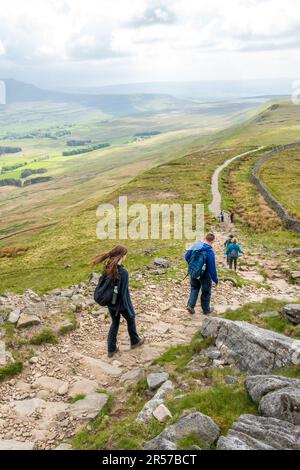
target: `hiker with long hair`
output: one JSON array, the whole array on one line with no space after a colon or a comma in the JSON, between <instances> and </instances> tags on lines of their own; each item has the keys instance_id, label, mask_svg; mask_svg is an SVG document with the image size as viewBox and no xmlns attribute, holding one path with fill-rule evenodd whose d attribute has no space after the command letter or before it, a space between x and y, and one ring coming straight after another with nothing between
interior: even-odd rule
<instances>
[{"instance_id":1,"label":"hiker with long hair","mask_svg":"<svg viewBox=\"0 0 300 470\"><path fill-rule=\"evenodd\" d=\"M234 270L237 271L237 266L238 262L239 254L244 254L244 252L239 246L237 238L233 237L232 239L227 246L226 252L225 252L229 259L229 269L232 269L232 266L234 266Z\"/></svg>"},{"instance_id":2,"label":"hiker with long hair","mask_svg":"<svg viewBox=\"0 0 300 470\"><path fill-rule=\"evenodd\" d=\"M102 263L105 263L102 275L106 278L110 278L115 286L117 286L116 290L117 292L115 299L108 303L108 308L112 321L107 340L108 348L108 357L113 357L119 350L117 343L117 338L121 315L125 318L131 343L131 348L133 349L140 346L144 343L144 339L139 336L137 332L135 320L135 311L131 299L128 286L129 278L128 272L122 265L126 258L128 252L127 248L121 245L118 245L108 252L96 256L92 261L92 265L95 266Z\"/></svg>"}]
</instances>

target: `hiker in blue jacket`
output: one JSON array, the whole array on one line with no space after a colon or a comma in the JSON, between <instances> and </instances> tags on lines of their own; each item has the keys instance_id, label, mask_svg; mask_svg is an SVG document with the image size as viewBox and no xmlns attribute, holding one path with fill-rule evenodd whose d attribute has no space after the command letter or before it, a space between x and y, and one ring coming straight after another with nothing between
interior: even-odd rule
<instances>
[{"instance_id":1,"label":"hiker in blue jacket","mask_svg":"<svg viewBox=\"0 0 300 470\"><path fill-rule=\"evenodd\" d=\"M198 297L201 288L201 305L204 316L212 313L212 308L210 306L212 283L218 284L218 279L216 267L215 254L212 247L216 236L212 233L208 233L204 242L197 241L185 254L185 259L189 264L189 268L191 291L187 306L187 310L193 315L195 312L195 307ZM194 277L192 267L192 265L199 260L201 272L199 276Z\"/></svg>"},{"instance_id":2,"label":"hiker in blue jacket","mask_svg":"<svg viewBox=\"0 0 300 470\"><path fill-rule=\"evenodd\" d=\"M229 268L232 269L232 265L234 265L234 269L235 271L237 270L237 266L238 258L240 253L243 254L244 252L240 247L238 243L237 238L234 237L231 241L227 246L226 252L225 252L228 257L229 261Z\"/></svg>"}]
</instances>

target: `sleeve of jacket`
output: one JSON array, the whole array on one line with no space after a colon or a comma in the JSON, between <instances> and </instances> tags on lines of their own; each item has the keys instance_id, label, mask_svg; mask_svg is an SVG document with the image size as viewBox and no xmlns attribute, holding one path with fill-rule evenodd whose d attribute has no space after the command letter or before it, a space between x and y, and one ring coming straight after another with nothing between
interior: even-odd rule
<instances>
[{"instance_id":1,"label":"sleeve of jacket","mask_svg":"<svg viewBox=\"0 0 300 470\"><path fill-rule=\"evenodd\" d=\"M122 298L123 304L124 307L129 316L133 317L135 316L135 312L131 299L129 291L129 277L128 272L124 269L123 268L121 274L121 278L120 293Z\"/></svg>"},{"instance_id":2,"label":"sleeve of jacket","mask_svg":"<svg viewBox=\"0 0 300 470\"><path fill-rule=\"evenodd\" d=\"M243 254L244 254L244 252L240 247L238 244L238 251Z\"/></svg>"},{"instance_id":3,"label":"sleeve of jacket","mask_svg":"<svg viewBox=\"0 0 300 470\"><path fill-rule=\"evenodd\" d=\"M208 271L211 277L212 281L216 284L218 284L218 277L216 267L215 253L211 250L209 253L208 260Z\"/></svg>"},{"instance_id":4,"label":"sleeve of jacket","mask_svg":"<svg viewBox=\"0 0 300 470\"><path fill-rule=\"evenodd\" d=\"M187 252L186 250L185 257L186 262L189 262L190 258L191 258L192 250L188 250Z\"/></svg>"}]
</instances>

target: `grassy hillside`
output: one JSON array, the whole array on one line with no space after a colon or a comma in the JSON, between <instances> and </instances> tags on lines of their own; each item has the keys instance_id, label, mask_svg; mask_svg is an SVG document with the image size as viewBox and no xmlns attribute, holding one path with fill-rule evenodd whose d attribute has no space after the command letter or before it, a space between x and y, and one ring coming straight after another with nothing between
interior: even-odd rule
<instances>
[{"instance_id":1,"label":"grassy hillside","mask_svg":"<svg viewBox=\"0 0 300 470\"><path fill-rule=\"evenodd\" d=\"M62 218L78 212L96 202L105 194L112 191L142 172L156 165L181 156L190 149L196 140L199 146L201 139L230 124L243 115L243 110L254 104L241 103L209 103L195 106L191 109L182 109L173 113L144 113L138 117L134 116L113 117L103 115L96 110L71 103L20 103L0 107L0 146L14 146L23 148L21 153L0 155L0 238L22 230L57 222ZM1 186L1 181L11 179L19 181L23 170L45 171L43 177L50 178L49 181L22 188L14 186ZM90 146L107 143L111 147L73 156L62 156L69 140L90 140Z\"/></svg>"},{"instance_id":2,"label":"grassy hillside","mask_svg":"<svg viewBox=\"0 0 300 470\"><path fill-rule=\"evenodd\" d=\"M300 218L300 149L290 149L275 155L266 162L263 165L260 170L260 177L266 186L277 200L279 200L293 217Z\"/></svg>"},{"instance_id":3,"label":"grassy hillside","mask_svg":"<svg viewBox=\"0 0 300 470\"><path fill-rule=\"evenodd\" d=\"M221 179L223 198L223 207L228 210L234 209L236 216L236 223L253 247L264 246L276 251L282 251L292 246L300 246L300 236L285 229L275 212L269 207L256 187L251 181L251 172L256 162L262 154L273 148L275 144L281 144L298 140L299 136L300 114L300 107L291 104L279 102L269 106L266 111L251 119L242 126L236 126L224 133L218 135L219 140L217 145L241 142L259 145L265 145L264 149L257 153L245 156L231 163L222 174ZM297 151L290 151L278 155L264 166L263 173L263 178L267 178L268 184L273 184L279 197L288 204L290 209L295 211L298 205L299 198L298 183L299 178L298 174ZM284 156L288 156L287 160L283 160ZM273 161L275 165L273 170Z\"/></svg>"},{"instance_id":4,"label":"grassy hillside","mask_svg":"<svg viewBox=\"0 0 300 470\"><path fill-rule=\"evenodd\" d=\"M29 232L3 241L3 246L9 247L24 246L29 249L25 253L10 258L6 257L0 258L1 293L7 290L13 290L21 292L28 287L40 293L56 287L66 286L86 279L91 269L89 262L92 256L99 252L109 249L117 242L113 240L101 241L96 238L96 227L98 220L96 213L97 205L93 205L72 216L66 217L56 225L34 235ZM116 203L118 195L128 195L129 203L142 202L148 206L152 203L204 203L206 208L210 200L210 183L212 174L216 166L237 152L237 150L225 151L220 150L212 151L201 149L176 160L163 164L144 173L98 202L111 202ZM144 255L145 249L154 246L157 251L155 255L170 255L174 260L174 264L182 265L182 254L185 248L185 241L155 241L151 240L141 241L121 241L129 247L130 253L127 264L131 271L138 267L140 269L148 263L154 255ZM211 224L208 216L206 220L207 227ZM70 269L65 269L64 265L71 265Z\"/></svg>"},{"instance_id":5,"label":"grassy hillside","mask_svg":"<svg viewBox=\"0 0 300 470\"><path fill-rule=\"evenodd\" d=\"M293 104L289 101L279 101L263 105L260 113L252 115L248 121L227 130L223 131L216 136L216 141L220 142L222 146L225 145L231 146L232 145L279 145L292 142L299 139L300 131L300 111L299 106Z\"/></svg>"},{"instance_id":6,"label":"grassy hillside","mask_svg":"<svg viewBox=\"0 0 300 470\"><path fill-rule=\"evenodd\" d=\"M259 117L252 117L247 126L236 126L211 138L205 148L197 136L196 129L160 134L144 140L119 147L92 152L87 159L81 156L66 157L62 173L57 162L57 185L26 193L27 189L23 188L18 198L14 192L0 192L0 208L9 227L2 228L2 236L27 228L35 219L35 214L42 214L43 223L56 222L56 224L37 232L26 232L0 241L0 267L1 291L14 290L20 292L29 287L41 293L51 288L64 286L86 279L91 269L89 262L92 256L113 246L118 241L99 241L95 234L97 224L96 209L100 202L116 202L119 195L129 195L129 203L142 202L148 206L152 203L202 203L207 207L211 200L211 177L215 168L229 158L261 144L259 136L264 135L263 142L267 147L264 151L272 147L273 141L270 134L271 122L265 118L255 131ZM291 246L299 246L299 236L284 229L280 221L264 200L250 180L251 169L263 151L236 160L221 174L225 209L235 208L238 225L248 243L254 247L263 245L273 250L281 251ZM181 267L185 241L120 241L129 246L131 255L128 260L128 269L133 270L147 265L153 256L149 254L144 255L146 248L155 247L156 254L172 256L175 266ZM289 141L291 136L286 131L300 116L300 108L281 104L266 113L276 113L277 131L284 141ZM237 146L228 146L228 135L236 135ZM244 135L251 136L251 145L242 144ZM213 222L207 213L206 228ZM291 109L287 122L287 106ZM296 109L299 115L293 114ZM7 193L11 196L8 202Z\"/></svg>"}]
</instances>

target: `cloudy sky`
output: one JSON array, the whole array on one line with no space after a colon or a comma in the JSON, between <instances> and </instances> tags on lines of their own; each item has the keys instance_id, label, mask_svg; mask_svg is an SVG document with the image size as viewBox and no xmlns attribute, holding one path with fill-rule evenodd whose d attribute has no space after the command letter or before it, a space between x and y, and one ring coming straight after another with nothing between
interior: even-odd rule
<instances>
[{"instance_id":1,"label":"cloudy sky","mask_svg":"<svg viewBox=\"0 0 300 470\"><path fill-rule=\"evenodd\" d=\"M207 80L211 79L300 78L300 9L298 0L87 0L0 0L0 77L5 78L11 77L43 86L82 86L157 81Z\"/></svg>"}]
</instances>

